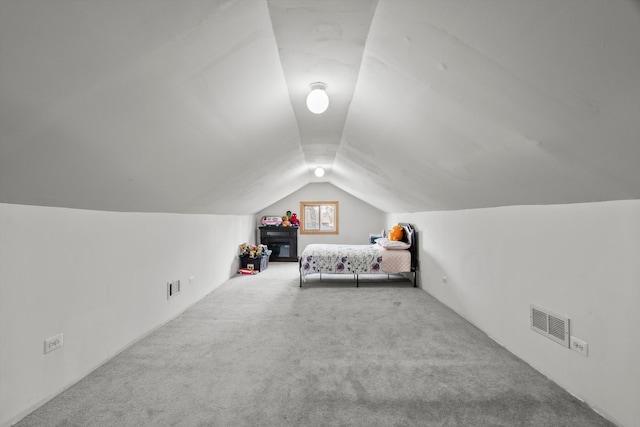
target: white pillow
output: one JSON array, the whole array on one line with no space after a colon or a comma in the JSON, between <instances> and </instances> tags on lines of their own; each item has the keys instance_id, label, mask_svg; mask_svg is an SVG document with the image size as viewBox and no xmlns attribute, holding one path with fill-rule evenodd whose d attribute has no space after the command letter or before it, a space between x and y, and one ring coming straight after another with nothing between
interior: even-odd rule
<instances>
[{"instance_id":1,"label":"white pillow","mask_svg":"<svg viewBox=\"0 0 640 427\"><path fill-rule=\"evenodd\" d=\"M376 240L377 244L387 249L398 250L405 250L410 248L410 244L406 242L402 241L394 241L390 240L387 238L380 238Z\"/></svg>"}]
</instances>

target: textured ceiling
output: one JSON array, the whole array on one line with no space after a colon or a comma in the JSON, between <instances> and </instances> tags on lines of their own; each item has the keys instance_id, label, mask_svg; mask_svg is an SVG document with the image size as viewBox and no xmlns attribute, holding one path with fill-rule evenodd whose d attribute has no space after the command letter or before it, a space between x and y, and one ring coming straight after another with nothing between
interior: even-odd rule
<instances>
[{"instance_id":1,"label":"textured ceiling","mask_svg":"<svg viewBox=\"0 0 640 427\"><path fill-rule=\"evenodd\" d=\"M0 202L122 211L241 214L257 212L311 182L326 181L389 213L527 204L566 203L640 198L640 3L635 0L482 0L265 0L100 1L96 0L0 0ZM303 102L311 82L326 81L331 105L324 115L308 113ZM320 180L311 173L320 164L329 172Z\"/></svg>"}]
</instances>

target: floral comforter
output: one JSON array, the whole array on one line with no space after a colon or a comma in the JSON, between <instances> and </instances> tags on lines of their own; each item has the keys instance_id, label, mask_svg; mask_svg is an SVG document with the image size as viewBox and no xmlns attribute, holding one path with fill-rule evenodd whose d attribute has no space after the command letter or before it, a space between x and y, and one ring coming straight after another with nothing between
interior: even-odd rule
<instances>
[{"instance_id":1,"label":"floral comforter","mask_svg":"<svg viewBox=\"0 0 640 427\"><path fill-rule=\"evenodd\" d=\"M370 274L383 273L382 268L383 254L385 249L377 245L352 245L330 244L310 244L304 250L301 257L300 270L302 276L315 273L340 274Z\"/></svg>"}]
</instances>

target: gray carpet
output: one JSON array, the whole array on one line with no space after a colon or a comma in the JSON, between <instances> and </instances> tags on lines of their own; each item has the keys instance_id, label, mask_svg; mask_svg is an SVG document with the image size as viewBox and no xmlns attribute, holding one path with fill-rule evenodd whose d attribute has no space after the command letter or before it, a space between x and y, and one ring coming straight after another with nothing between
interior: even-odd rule
<instances>
[{"instance_id":1,"label":"gray carpet","mask_svg":"<svg viewBox=\"0 0 640 427\"><path fill-rule=\"evenodd\" d=\"M469 426L609 426L613 425L488 338L487 336L421 290L412 287L408 281L383 282L361 278L361 288L355 288L353 281L312 279L303 289L299 288L296 263L273 263L259 275L234 277L181 316L146 337L21 421L18 426Z\"/></svg>"}]
</instances>

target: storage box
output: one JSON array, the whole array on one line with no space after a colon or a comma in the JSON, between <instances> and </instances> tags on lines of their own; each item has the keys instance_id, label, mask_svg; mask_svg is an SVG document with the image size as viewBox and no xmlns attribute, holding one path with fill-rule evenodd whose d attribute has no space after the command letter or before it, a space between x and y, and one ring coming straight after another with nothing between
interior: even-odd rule
<instances>
[{"instance_id":1,"label":"storage box","mask_svg":"<svg viewBox=\"0 0 640 427\"><path fill-rule=\"evenodd\" d=\"M251 258L247 256L244 257L240 257L240 268L246 268L250 265L252 265L254 270L258 271L262 271L268 269L268 264L269 256L263 256L255 258Z\"/></svg>"}]
</instances>

